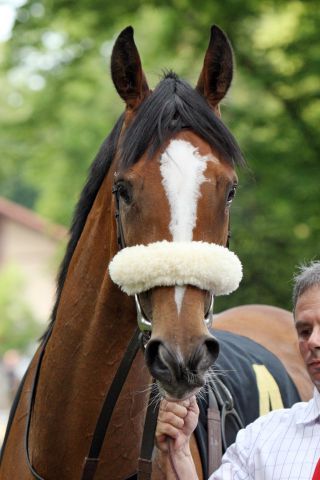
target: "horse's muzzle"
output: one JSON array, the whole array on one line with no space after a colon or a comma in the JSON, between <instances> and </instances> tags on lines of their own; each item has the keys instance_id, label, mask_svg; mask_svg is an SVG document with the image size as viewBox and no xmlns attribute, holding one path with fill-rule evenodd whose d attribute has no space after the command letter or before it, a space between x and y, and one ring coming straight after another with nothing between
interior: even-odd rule
<instances>
[{"instance_id":1,"label":"horse's muzzle","mask_svg":"<svg viewBox=\"0 0 320 480\"><path fill-rule=\"evenodd\" d=\"M199 390L205 383L205 375L210 366L214 364L219 352L219 345L217 340L211 335L207 335L200 338L190 354L185 359L169 342L165 342L158 338L151 339L147 345L145 352L145 356L146 362L151 374L160 384L164 391L170 396L178 399L184 397L187 393Z\"/></svg>"}]
</instances>

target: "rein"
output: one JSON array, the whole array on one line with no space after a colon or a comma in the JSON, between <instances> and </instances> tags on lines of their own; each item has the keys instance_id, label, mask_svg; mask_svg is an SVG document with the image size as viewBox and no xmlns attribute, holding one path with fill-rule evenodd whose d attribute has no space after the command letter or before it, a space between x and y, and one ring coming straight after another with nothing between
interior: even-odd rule
<instances>
[{"instance_id":1,"label":"rein","mask_svg":"<svg viewBox=\"0 0 320 480\"><path fill-rule=\"evenodd\" d=\"M105 436L114 408L119 397L123 386L138 350L140 346L140 332L137 328L128 346L125 354L120 364L104 401L96 426L91 443L89 452L85 459L81 480L89 480L93 479L100 459L99 457Z\"/></svg>"}]
</instances>

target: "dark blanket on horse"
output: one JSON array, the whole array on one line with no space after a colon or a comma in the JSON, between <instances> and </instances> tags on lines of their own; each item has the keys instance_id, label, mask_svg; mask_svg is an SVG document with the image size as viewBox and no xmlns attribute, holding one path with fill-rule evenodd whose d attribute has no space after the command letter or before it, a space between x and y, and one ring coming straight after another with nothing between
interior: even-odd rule
<instances>
[{"instance_id":1,"label":"dark blanket on horse","mask_svg":"<svg viewBox=\"0 0 320 480\"><path fill-rule=\"evenodd\" d=\"M301 400L297 389L285 369L281 361L267 349L246 337L223 331L211 331L218 340L220 345L220 352L213 371L228 389L232 395L235 408L241 419L243 424L247 425L260 416L260 400L261 394L257 380L254 365L266 367L262 370L267 374L266 378L270 378L269 373L279 388L283 407L287 408ZM203 466L204 478L208 478L207 465L208 456L207 451L207 411L208 405L207 394L203 400L199 400L200 415L198 426L195 432ZM232 419L227 417L226 424L226 434L228 447L235 440L237 429ZM268 400L268 410L272 410L272 394Z\"/></svg>"}]
</instances>

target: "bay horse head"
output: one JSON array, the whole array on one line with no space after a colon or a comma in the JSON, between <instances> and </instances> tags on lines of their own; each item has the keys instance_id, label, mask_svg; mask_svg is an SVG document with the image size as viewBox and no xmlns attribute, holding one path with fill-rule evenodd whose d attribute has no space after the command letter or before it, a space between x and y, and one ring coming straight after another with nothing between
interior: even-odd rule
<instances>
[{"instance_id":1,"label":"bay horse head","mask_svg":"<svg viewBox=\"0 0 320 480\"><path fill-rule=\"evenodd\" d=\"M229 211L237 186L236 165L243 164L243 158L235 139L221 120L219 104L229 89L233 73L233 53L227 37L218 27L213 26L201 73L195 89L169 71L152 92L149 88L133 37L133 29L129 26L118 36L113 49L111 63L112 79L119 94L126 104L122 129L114 162L114 208L117 219L118 241L121 251L114 256L109 268L111 277L128 295L135 295L140 329L153 331L145 350L145 359L151 374L157 380L163 394L169 398L182 399L198 391L205 384L205 374L218 355L218 343L208 330L214 296L229 293L237 288L241 278L241 265L237 257L226 248L229 232Z\"/></svg>"}]
</instances>

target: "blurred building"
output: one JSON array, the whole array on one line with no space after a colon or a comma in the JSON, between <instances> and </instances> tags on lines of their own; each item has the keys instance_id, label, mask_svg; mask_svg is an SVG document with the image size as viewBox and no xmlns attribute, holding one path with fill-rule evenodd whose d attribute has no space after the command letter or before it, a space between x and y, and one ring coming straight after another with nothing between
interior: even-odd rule
<instances>
[{"instance_id":1,"label":"blurred building","mask_svg":"<svg viewBox=\"0 0 320 480\"><path fill-rule=\"evenodd\" d=\"M21 294L36 318L44 322L48 320L55 296L55 281L58 263L58 248L67 237L67 231L64 227L52 224L26 208L0 197L0 274L8 267L16 267L23 280L23 287Z\"/></svg>"},{"instance_id":2,"label":"blurred building","mask_svg":"<svg viewBox=\"0 0 320 480\"><path fill-rule=\"evenodd\" d=\"M13 272L18 275L20 288L17 301L22 302L26 305L35 319L44 323L48 321L55 297L56 283L55 281L59 262L59 249L62 254L64 242L67 238L67 230L63 227L52 224L26 208L0 197L0 277L2 273L5 279L8 272ZM14 349L6 351L0 361L0 448L3 440L10 407L19 383L27 367L33 351L26 355ZM34 341L34 351L37 347L39 335Z\"/></svg>"}]
</instances>

